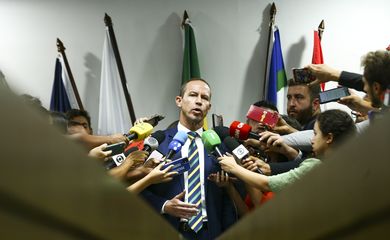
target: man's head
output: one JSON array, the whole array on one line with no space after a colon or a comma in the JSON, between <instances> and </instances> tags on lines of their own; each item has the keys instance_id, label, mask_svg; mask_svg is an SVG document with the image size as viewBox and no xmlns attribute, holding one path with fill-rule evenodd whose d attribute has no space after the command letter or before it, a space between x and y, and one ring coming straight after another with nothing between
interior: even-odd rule
<instances>
[{"instance_id":1,"label":"man's head","mask_svg":"<svg viewBox=\"0 0 390 240\"><path fill-rule=\"evenodd\" d=\"M180 109L180 123L189 129L195 131L203 126L203 120L206 116L208 112L211 107L211 91L209 85L205 80L201 79L191 79L186 83L182 85L179 96L176 96L176 104Z\"/></svg>"},{"instance_id":2,"label":"man's head","mask_svg":"<svg viewBox=\"0 0 390 240\"><path fill-rule=\"evenodd\" d=\"M320 111L319 95L320 89L319 85L308 86L307 83L298 82L293 79L288 80L287 107L287 112L290 117L297 119L300 124L303 125L307 124L313 116L317 115Z\"/></svg>"},{"instance_id":3,"label":"man's head","mask_svg":"<svg viewBox=\"0 0 390 240\"><path fill-rule=\"evenodd\" d=\"M247 116L247 118L246 123L252 127L252 132L259 133L266 131L267 129L265 125L257 120L251 118ZM272 111L278 112L278 110L276 106L272 103L268 101L266 101L262 100L264 101L259 101L254 103L253 105L267 110Z\"/></svg>"},{"instance_id":4,"label":"man's head","mask_svg":"<svg viewBox=\"0 0 390 240\"><path fill-rule=\"evenodd\" d=\"M68 121L68 125L67 130L68 134L82 133L91 134L92 134L93 131L91 127L91 119L87 111L85 111L77 109L70 109L66 114Z\"/></svg>"},{"instance_id":5,"label":"man's head","mask_svg":"<svg viewBox=\"0 0 390 240\"><path fill-rule=\"evenodd\" d=\"M362 65L364 68L363 78L364 84L364 89L366 92L369 99L372 103L372 107L381 107L383 103L385 93L387 88L390 84L390 51L377 51L375 52L369 52L362 60Z\"/></svg>"}]
</instances>

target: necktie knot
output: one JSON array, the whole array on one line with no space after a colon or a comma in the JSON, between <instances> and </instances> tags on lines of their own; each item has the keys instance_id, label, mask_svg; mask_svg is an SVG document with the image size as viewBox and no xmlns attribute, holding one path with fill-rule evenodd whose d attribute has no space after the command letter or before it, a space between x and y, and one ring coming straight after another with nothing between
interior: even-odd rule
<instances>
[{"instance_id":1,"label":"necktie knot","mask_svg":"<svg viewBox=\"0 0 390 240\"><path fill-rule=\"evenodd\" d=\"M189 132L188 131L188 136L191 141L194 139L199 136L196 132L191 132L193 131Z\"/></svg>"}]
</instances>

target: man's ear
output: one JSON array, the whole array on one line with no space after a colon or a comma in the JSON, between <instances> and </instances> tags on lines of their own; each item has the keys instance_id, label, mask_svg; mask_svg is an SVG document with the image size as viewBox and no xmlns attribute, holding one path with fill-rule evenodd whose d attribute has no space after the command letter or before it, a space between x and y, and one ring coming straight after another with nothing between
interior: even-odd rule
<instances>
[{"instance_id":1,"label":"man's ear","mask_svg":"<svg viewBox=\"0 0 390 240\"><path fill-rule=\"evenodd\" d=\"M177 107L181 108L182 101L182 97L180 96L176 96L175 100Z\"/></svg>"},{"instance_id":2,"label":"man's ear","mask_svg":"<svg viewBox=\"0 0 390 240\"><path fill-rule=\"evenodd\" d=\"M314 98L312 102L312 107L314 111L317 111L320 107L320 102L319 98Z\"/></svg>"},{"instance_id":3,"label":"man's ear","mask_svg":"<svg viewBox=\"0 0 390 240\"><path fill-rule=\"evenodd\" d=\"M334 139L334 137L332 133L328 133L326 137L326 143L329 145L333 143Z\"/></svg>"},{"instance_id":4,"label":"man's ear","mask_svg":"<svg viewBox=\"0 0 390 240\"><path fill-rule=\"evenodd\" d=\"M377 82L373 82L372 88L374 92L377 96L380 96L382 94L382 90L380 84Z\"/></svg>"}]
</instances>

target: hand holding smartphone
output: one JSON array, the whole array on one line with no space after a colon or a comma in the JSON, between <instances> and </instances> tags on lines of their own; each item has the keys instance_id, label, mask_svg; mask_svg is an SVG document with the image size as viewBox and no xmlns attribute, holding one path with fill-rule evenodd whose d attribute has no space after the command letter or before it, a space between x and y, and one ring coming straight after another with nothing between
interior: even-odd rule
<instances>
[{"instance_id":1,"label":"hand holding smartphone","mask_svg":"<svg viewBox=\"0 0 390 240\"><path fill-rule=\"evenodd\" d=\"M340 88L336 88L321 92L320 92L319 96L320 100L320 104L326 103L339 100L340 98L345 97L350 95L348 88L344 87L338 87Z\"/></svg>"},{"instance_id":2,"label":"hand holding smartphone","mask_svg":"<svg viewBox=\"0 0 390 240\"><path fill-rule=\"evenodd\" d=\"M311 82L315 80L316 78L310 71L309 69L305 68L294 68L292 69L293 73L293 77L296 82L302 83L306 83L306 84Z\"/></svg>"}]
</instances>

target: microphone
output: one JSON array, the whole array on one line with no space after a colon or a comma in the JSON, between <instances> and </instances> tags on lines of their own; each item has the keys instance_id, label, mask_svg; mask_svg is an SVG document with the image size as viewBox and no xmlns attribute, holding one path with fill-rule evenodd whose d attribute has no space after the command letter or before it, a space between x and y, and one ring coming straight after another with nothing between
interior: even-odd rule
<instances>
[{"instance_id":1,"label":"microphone","mask_svg":"<svg viewBox=\"0 0 390 240\"><path fill-rule=\"evenodd\" d=\"M219 157L221 157L223 156L219 148L217 147L221 144L221 140L220 138L214 130L207 130L202 133L202 140L204 144L204 146L208 152L215 150L215 151Z\"/></svg>"},{"instance_id":2,"label":"microphone","mask_svg":"<svg viewBox=\"0 0 390 240\"><path fill-rule=\"evenodd\" d=\"M248 156L249 158L249 152L243 145L238 143L238 142L235 138L231 137L227 137L226 139L225 137L224 143L226 146L239 161L241 163L244 158L245 160ZM260 170L262 169L257 168L257 172L261 174L265 174Z\"/></svg>"},{"instance_id":3,"label":"microphone","mask_svg":"<svg viewBox=\"0 0 390 240\"><path fill-rule=\"evenodd\" d=\"M147 120L143 121L152 125L154 127L158 125L159 121L163 120L165 117L166 116L156 114L150 117Z\"/></svg>"},{"instance_id":4,"label":"microphone","mask_svg":"<svg viewBox=\"0 0 390 240\"><path fill-rule=\"evenodd\" d=\"M157 149L160 143L161 144L165 139L165 135L162 131L158 131L154 133L149 137L144 140L144 144L143 151L147 151L149 154L153 151Z\"/></svg>"},{"instance_id":5,"label":"microphone","mask_svg":"<svg viewBox=\"0 0 390 240\"><path fill-rule=\"evenodd\" d=\"M151 124L144 122L137 124L130 129L128 134L124 134L128 139L129 141L133 140L138 141L145 139L146 137L150 135L153 130L153 126Z\"/></svg>"},{"instance_id":6,"label":"microphone","mask_svg":"<svg viewBox=\"0 0 390 240\"><path fill-rule=\"evenodd\" d=\"M214 128L214 130L220 138L222 142L225 138L229 136L230 136L230 131L228 127L222 126L218 126Z\"/></svg>"},{"instance_id":7,"label":"microphone","mask_svg":"<svg viewBox=\"0 0 390 240\"><path fill-rule=\"evenodd\" d=\"M178 131L171 142L170 142L168 146L168 150L169 150L165 157L165 159L171 159L176 153L180 151L182 147L187 140L188 137L186 132L182 131Z\"/></svg>"},{"instance_id":8,"label":"microphone","mask_svg":"<svg viewBox=\"0 0 390 240\"><path fill-rule=\"evenodd\" d=\"M104 167L105 165L106 170L109 170L118 166L120 166L129 154L139 149L136 147L132 147L124 152L113 156L109 158L109 159L104 162Z\"/></svg>"},{"instance_id":9,"label":"microphone","mask_svg":"<svg viewBox=\"0 0 390 240\"><path fill-rule=\"evenodd\" d=\"M252 128L250 125L238 121L234 121L230 126L229 133L230 131L230 136L234 137L240 140L245 140L249 138L259 140L260 136L257 134L253 132L251 132Z\"/></svg>"}]
</instances>

